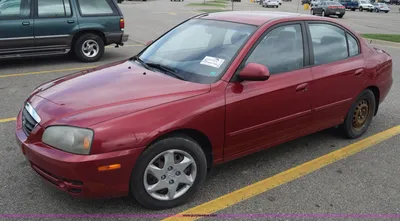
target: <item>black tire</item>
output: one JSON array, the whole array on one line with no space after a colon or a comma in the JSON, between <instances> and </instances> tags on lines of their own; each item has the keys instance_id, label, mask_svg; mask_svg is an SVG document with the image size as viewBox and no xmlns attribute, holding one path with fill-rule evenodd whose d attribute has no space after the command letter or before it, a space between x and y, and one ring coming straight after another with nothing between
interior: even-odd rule
<instances>
[{"instance_id":1,"label":"black tire","mask_svg":"<svg viewBox=\"0 0 400 221\"><path fill-rule=\"evenodd\" d=\"M385 13L388 13L390 11L385 11Z\"/></svg>"},{"instance_id":2,"label":"black tire","mask_svg":"<svg viewBox=\"0 0 400 221\"><path fill-rule=\"evenodd\" d=\"M103 56L104 52L104 44L103 39L99 36L95 34L91 33L88 33L81 35L75 42L73 46L73 51L75 55L78 59L79 60L83 62L95 62L97 61ZM92 40L96 42L98 45L98 51L97 55L93 57L89 57L84 54L82 49L82 45L88 40Z\"/></svg>"},{"instance_id":3,"label":"black tire","mask_svg":"<svg viewBox=\"0 0 400 221\"><path fill-rule=\"evenodd\" d=\"M131 193L138 202L145 207L151 209L165 209L175 207L184 203L191 199L201 186L206 177L207 171L207 161L204 153L199 144L189 137L182 135L175 136L172 136L158 141L148 147L141 155L138 159L131 175L130 184ZM170 150L175 149L186 151L194 159L197 169L197 174L193 185L181 196L172 200L159 200L154 198L148 194L144 186L144 176L146 168L151 161L159 154L167 150Z\"/></svg>"},{"instance_id":4,"label":"black tire","mask_svg":"<svg viewBox=\"0 0 400 221\"><path fill-rule=\"evenodd\" d=\"M323 17L327 17L326 16L324 9L321 13L322 18Z\"/></svg>"},{"instance_id":5,"label":"black tire","mask_svg":"<svg viewBox=\"0 0 400 221\"><path fill-rule=\"evenodd\" d=\"M359 137L363 135L368 128L371 123L376 110L376 101L374 93L369 89L365 90L358 96L356 100L352 105L343 123L339 127L345 137L352 139L354 139ZM368 115L363 123L362 122L361 128L355 128L353 124L354 117L355 119L356 117L356 111L358 111L360 106L359 104L363 102L367 102L368 108Z\"/></svg>"},{"instance_id":6,"label":"black tire","mask_svg":"<svg viewBox=\"0 0 400 221\"><path fill-rule=\"evenodd\" d=\"M357 9L353 8L350 10L354 11Z\"/></svg>"},{"instance_id":7,"label":"black tire","mask_svg":"<svg viewBox=\"0 0 400 221\"><path fill-rule=\"evenodd\" d=\"M344 15L338 15L338 18L343 18Z\"/></svg>"},{"instance_id":8,"label":"black tire","mask_svg":"<svg viewBox=\"0 0 400 221\"><path fill-rule=\"evenodd\" d=\"M313 9L311 9L311 14L314 15L315 15L315 13Z\"/></svg>"},{"instance_id":9,"label":"black tire","mask_svg":"<svg viewBox=\"0 0 400 221\"><path fill-rule=\"evenodd\" d=\"M362 12L363 10L362 6L361 8L360 6L359 11Z\"/></svg>"}]
</instances>

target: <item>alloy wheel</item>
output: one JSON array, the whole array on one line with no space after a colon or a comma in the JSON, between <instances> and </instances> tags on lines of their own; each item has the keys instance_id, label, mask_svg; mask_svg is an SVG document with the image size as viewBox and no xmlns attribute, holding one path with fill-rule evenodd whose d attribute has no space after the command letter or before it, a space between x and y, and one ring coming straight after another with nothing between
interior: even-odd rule
<instances>
[{"instance_id":1,"label":"alloy wheel","mask_svg":"<svg viewBox=\"0 0 400 221\"><path fill-rule=\"evenodd\" d=\"M94 40L91 39L87 40L82 44L82 49L81 49L83 53L86 57L93 58L91 57L96 57L99 52L100 48L98 43Z\"/></svg>"},{"instance_id":2,"label":"alloy wheel","mask_svg":"<svg viewBox=\"0 0 400 221\"><path fill-rule=\"evenodd\" d=\"M163 200L165 201L177 199L188 191L195 181L197 173L197 169L196 162L190 154L182 150L173 149L162 152L152 159L146 168L145 171L143 180L145 189L150 196L158 200Z\"/></svg>"}]
</instances>

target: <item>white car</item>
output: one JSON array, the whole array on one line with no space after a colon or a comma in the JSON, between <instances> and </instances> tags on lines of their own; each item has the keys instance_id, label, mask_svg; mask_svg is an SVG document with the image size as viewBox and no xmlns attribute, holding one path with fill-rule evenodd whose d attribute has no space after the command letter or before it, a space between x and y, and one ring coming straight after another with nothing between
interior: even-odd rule
<instances>
[{"instance_id":1,"label":"white car","mask_svg":"<svg viewBox=\"0 0 400 221\"><path fill-rule=\"evenodd\" d=\"M279 3L278 0L264 0L262 6L265 7L274 7L278 8L279 7Z\"/></svg>"},{"instance_id":2,"label":"white car","mask_svg":"<svg viewBox=\"0 0 400 221\"><path fill-rule=\"evenodd\" d=\"M362 1L359 1L359 11L361 11L365 10L371 12L374 10L374 6L368 2L364 0L360 0Z\"/></svg>"}]
</instances>

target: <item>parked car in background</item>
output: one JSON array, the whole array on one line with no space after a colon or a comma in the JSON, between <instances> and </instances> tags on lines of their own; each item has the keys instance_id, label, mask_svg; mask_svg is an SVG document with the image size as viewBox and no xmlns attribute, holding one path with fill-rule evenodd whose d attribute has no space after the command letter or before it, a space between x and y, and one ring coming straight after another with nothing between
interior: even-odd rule
<instances>
[{"instance_id":1,"label":"parked car in background","mask_svg":"<svg viewBox=\"0 0 400 221\"><path fill-rule=\"evenodd\" d=\"M344 16L345 12L345 7L339 3L338 2L330 1L321 1L323 2L319 2L319 4L311 8L310 12L312 15L316 15L317 14L322 16L322 17L334 15L340 17L338 18L342 18Z\"/></svg>"},{"instance_id":2,"label":"parked car in background","mask_svg":"<svg viewBox=\"0 0 400 221\"><path fill-rule=\"evenodd\" d=\"M391 0L390 3L390 4L394 5L392 4L399 5L400 5L400 0Z\"/></svg>"},{"instance_id":3,"label":"parked car in background","mask_svg":"<svg viewBox=\"0 0 400 221\"><path fill-rule=\"evenodd\" d=\"M371 12L374 10L374 6L370 3L365 0L361 0L360 2L359 0L359 10L361 11L365 10Z\"/></svg>"},{"instance_id":4,"label":"parked car in background","mask_svg":"<svg viewBox=\"0 0 400 221\"><path fill-rule=\"evenodd\" d=\"M359 9L359 4L357 0L339 0L340 5L341 4L346 8L344 9L349 9L353 11L356 11L354 10Z\"/></svg>"},{"instance_id":5,"label":"parked car in background","mask_svg":"<svg viewBox=\"0 0 400 221\"><path fill-rule=\"evenodd\" d=\"M265 7L269 8L270 7L274 7L278 8L279 7L279 3L278 0L264 0L262 6Z\"/></svg>"},{"instance_id":6,"label":"parked car in background","mask_svg":"<svg viewBox=\"0 0 400 221\"><path fill-rule=\"evenodd\" d=\"M153 209L164 209L178 206L194 198L196 192L200 192L208 170L214 166L332 127L337 127L344 136L351 139L360 138L368 129L381 104L387 96L393 83L392 70L392 58L385 51L372 47L356 32L340 23L330 19L298 13L233 11L198 15L178 25L152 42L136 55L128 59L61 77L37 87L28 97L17 115L15 133L19 147L29 166L52 185L75 197L112 197L132 195L141 205ZM36 189L37 182L31 182L29 188ZM48 193L47 199L56 194ZM236 182L231 177L229 182Z\"/></svg>"},{"instance_id":7,"label":"parked car in background","mask_svg":"<svg viewBox=\"0 0 400 221\"><path fill-rule=\"evenodd\" d=\"M385 3L375 3L374 6L374 11L378 13L381 12L389 13L388 12L390 11L390 7Z\"/></svg>"},{"instance_id":8,"label":"parked car in background","mask_svg":"<svg viewBox=\"0 0 400 221\"><path fill-rule=\"evenodd\" d=\"M121 47L128 39L128 35L124 35L124 17L115 0L66 0L62 1L50 0L39 0L35 1L27 0L0 0L0 58L11 58L24 57L57 55L70 53L76 56L80 61L89 62L97 61L103 56L105 45L115 44Z\"/></svg>"}]
</instances>

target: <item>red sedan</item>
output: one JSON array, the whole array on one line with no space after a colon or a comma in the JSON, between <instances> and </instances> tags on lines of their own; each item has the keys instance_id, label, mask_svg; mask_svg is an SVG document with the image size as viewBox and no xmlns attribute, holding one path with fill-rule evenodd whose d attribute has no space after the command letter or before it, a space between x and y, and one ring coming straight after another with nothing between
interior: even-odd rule
<instances>
[{"instance_id":1,"label":"red sedan","mask_svg":"<svg viewBox=\"0 0 400 221\"><path fill-rule=\"evenodd\" d=\"M331 19L299 14L263 12L222 12L196 16L178 25L150 44L137 55L127 60L63 77L41 85L28 98L18 116L16 128L16 135L23 152L34 170L45 179L66 192L75 196L96 197L124 196L130 194L146 207L157 209L174 207L188 201L202 184L209 168L216 164L226 162L326 128L338 126L347 138L358 138L366 131L392 86L392 58L384 51L371 47L357 33Z\"/></svg>"}]
</instances>

